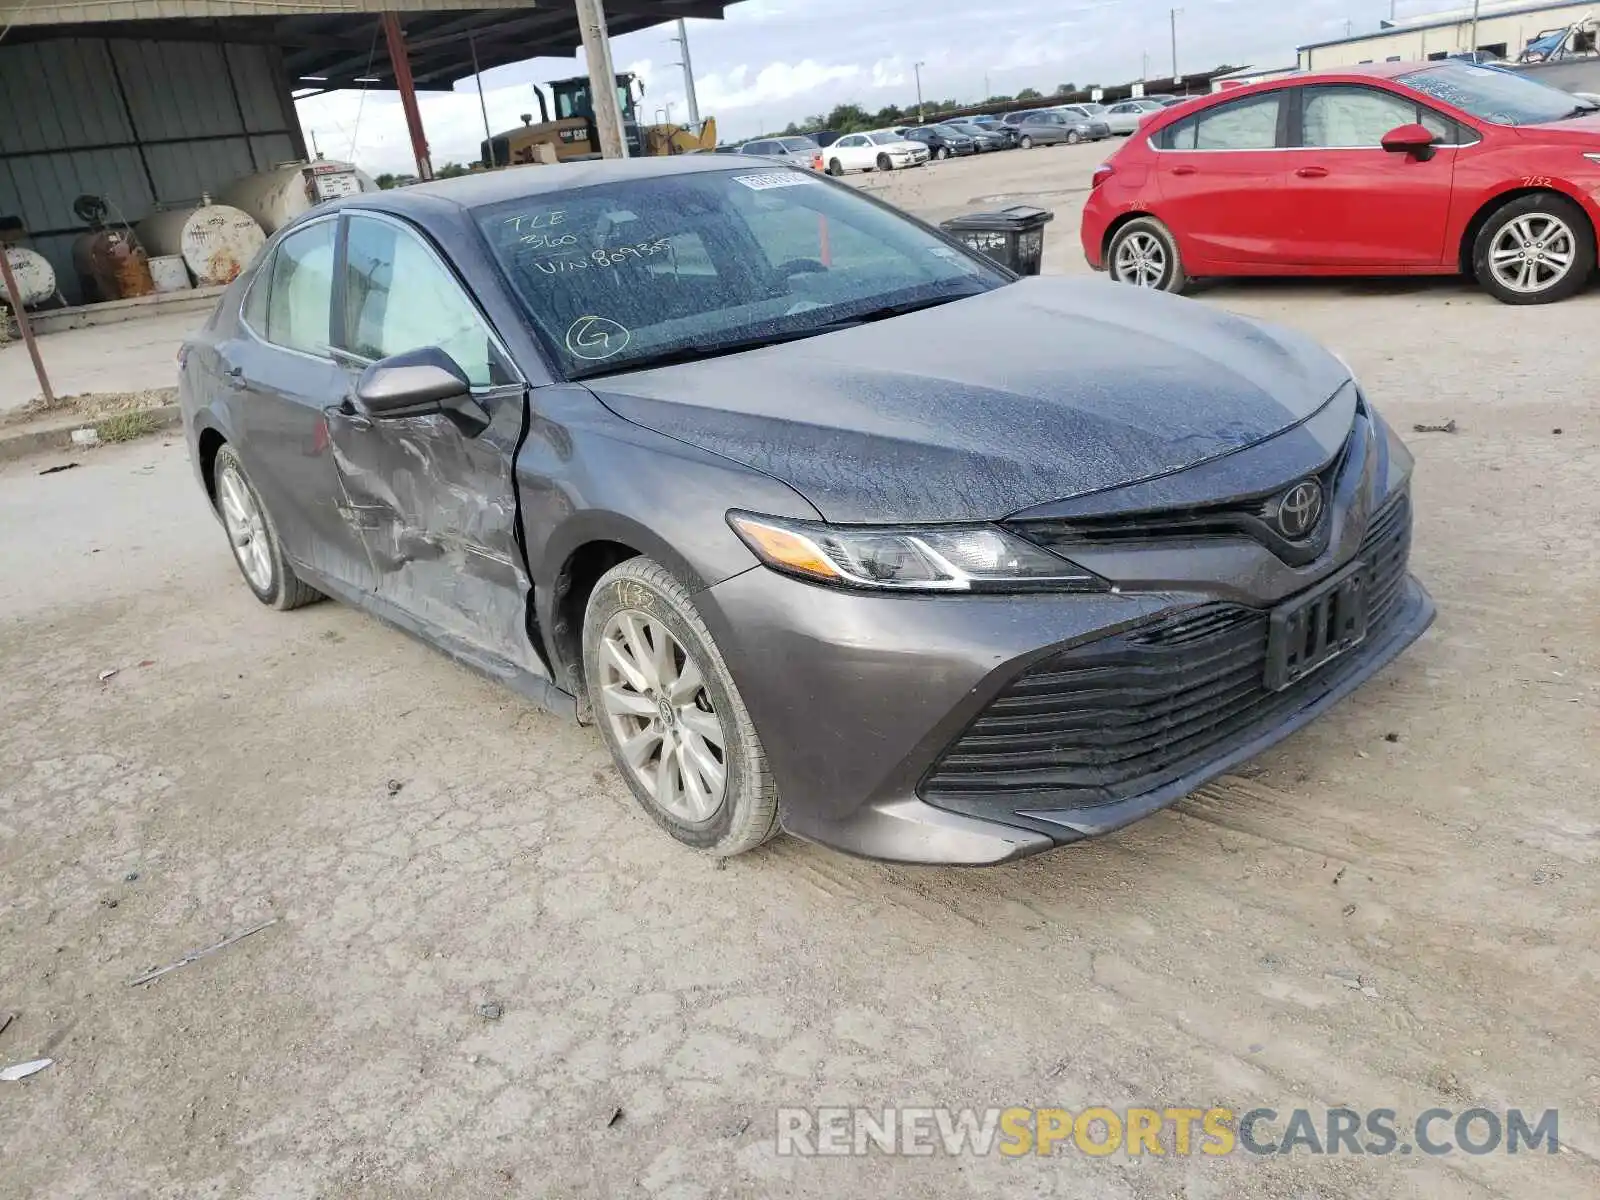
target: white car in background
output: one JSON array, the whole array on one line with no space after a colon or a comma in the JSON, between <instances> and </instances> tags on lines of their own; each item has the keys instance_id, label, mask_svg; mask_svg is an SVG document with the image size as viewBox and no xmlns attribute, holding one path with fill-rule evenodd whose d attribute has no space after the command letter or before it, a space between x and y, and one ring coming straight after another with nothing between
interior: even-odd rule
<instances>
[{"instance_id":1,"label":"white car in background","mask_svg":"<svg viewBox=\"0 0 1600 1200\"><path fill-rule=\"evenodd\" d=\"M1102 118L1109 126L1113 134L1124 136L1130 135L1135 132L1141 122L1152 114L1164 111L1165 106L1158 101L1147 98L1140 98L1127 100L1109 107Z\"/></svg>"},{"instance_id":2,"label":"white car in background","mask_svg":"<svg viewBox=\"0 0 1600 1200\"><path fill-rule=\"evenodd\" d=\"M890 170L923 165L929 160L928 146L908 140L891 129L870 132L846 134L824 149L824 165L828 173L837 176L853 170Z\"/></svg>"}]
</instances>

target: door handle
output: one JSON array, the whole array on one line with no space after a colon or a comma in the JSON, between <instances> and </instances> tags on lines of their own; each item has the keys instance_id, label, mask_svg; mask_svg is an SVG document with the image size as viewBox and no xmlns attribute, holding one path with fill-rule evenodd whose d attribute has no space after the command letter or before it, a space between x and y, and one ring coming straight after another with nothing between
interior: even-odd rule
<instances>
[{"instance_id":1,"label":"door handle","mask_svg":"<svg viewBox=\"0 0 1600 1200\"><path fill-rule=\"evenodd\" d=\"M1188 176L1197 174L1197 168L1192 165L1177 165L1172 170L1172 174L1179 176Z\"/></svg>"},{"instance_id":2,"label":"door handle","mask_svg":"<svg viewBox=\"0 0 1600 1200\"><path fill-rule=\"evenodd\" d=\"M245 390L248 386L244 378L243 367L235 366L227 369L224 374L228 386L236 390Z\"/></svg>"},{"instance_id":3,"label":"door handle","mask_svg":"<svg viewBox=\"0 0 1600 1200\"><path fill-rule=\"evenodd\" d=\"M1307 166L1296 169L1295 173L1298 177L1307 178L1326 178L1329 174L1328 169L1318 166Z\"/></svg>"}]
</instances>

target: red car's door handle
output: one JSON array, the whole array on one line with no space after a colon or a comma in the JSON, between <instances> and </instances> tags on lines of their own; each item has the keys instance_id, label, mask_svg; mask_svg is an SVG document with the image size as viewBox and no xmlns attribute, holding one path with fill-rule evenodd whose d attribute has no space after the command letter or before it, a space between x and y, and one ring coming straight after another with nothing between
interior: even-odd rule
<instances>
[{"instance_id":1,"label":"red car's door handle","mask_svg":"<svg viewBox=\"0 0 1600 1200\"><path fill-rule=\"evenodd\" d=\"M1323 178L1327 177L1329 173L1326 168L1315 166L1307 166L1299 168L1295 171L1296 175L1303 178Z\"/></svg>"},{"instance_id":2,"label":"red car's door handle","mask_svg":"<svg viewBox=\"0 0 1600 1200\"><path fill-rule=\"evenodd\" d=\"M1197 174L1197 168L1192 165L1177 165L1172 170L1172 175L1185 176Z\"/></svg>"}]
</instances>

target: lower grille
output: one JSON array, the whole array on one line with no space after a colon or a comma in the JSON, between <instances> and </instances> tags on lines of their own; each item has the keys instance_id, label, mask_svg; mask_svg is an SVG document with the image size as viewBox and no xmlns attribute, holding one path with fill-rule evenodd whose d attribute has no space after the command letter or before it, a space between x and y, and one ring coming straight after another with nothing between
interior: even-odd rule
<instances>
[{"instance_id":1,"label":"lower grille","mask_svg":"<svg viewBox=\"0 0 1600 1200\"><path fill-rule=\"evenodd\" d=\"M1231 742L1241 741L1321 692L1349 666L1337 659L1279 692L1265 688L1269 613L1234 605L1216 603L1042 659L1003 690L945 753L919 789L927 800L960 808L963 801L1004 801L1007 809L1029 794L1052 793L1052 801L1080 807L1111 803L1152 789L1195 770ZM1394 617L1405 586L1411 524L1408 503L1402 494L1375 516L1358 554L1370 564L1367 641L1381 638Z\"/></svg>"}]
</instances>

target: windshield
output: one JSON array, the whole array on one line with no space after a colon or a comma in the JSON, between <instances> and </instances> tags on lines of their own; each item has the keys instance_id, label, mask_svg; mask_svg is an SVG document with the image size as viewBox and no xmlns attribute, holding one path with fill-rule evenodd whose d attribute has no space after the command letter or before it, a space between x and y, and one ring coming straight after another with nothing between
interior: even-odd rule
<instances>
[{"instance_id":1,"label":"windshield","mask_svg":"<svg viewBox=\"0 0 1600 1200\"><path fill-rule=\"evenodd\" d=\"M902 136L892 132L879 132L866 135L871 143L878 145L882 145L893 144L904 140Z\"/></svg>"},{"instance_id":2,"label":"windshield","mask_svg":"<svg viewBox=\"0 0 1600 1200\"><path fill-rule=\"evenodd\" d=\"M820 333L888 308L942 303L988 291L1009 281L999 269L846 187L788 167L758 172L745 168L658 176L529 197L476 210L474 216L533 326L570 379L609 372L676 355L705 354Z\"/></svg>"},{"instance_id":3,"label":"windshield","mask_svg":"<svg viewBox=\"0 0 1600 1200\"><path fill-rule=\"evenodd\" d=\"M1104 115L1107 111L1106 105L1095 103L1089 103L1075 106L1080 109L1089 116L1097 116Z\"/></svg>"},{"instance_id":4,"label":"windshield","mask_svg":"<svg viewBox=\"0 0 1600 1200\"><path fill-rule=\"evenodd\" d=\"M1398 76L1397 81L1462 110L1477 118L1497 124L1516 126L1556 121L1571 116L1579 105L1573 96L1509 71L1457 61L1448 61L1432 67Z\"/></svg>"},{"instance_id":5,"label":"windshield","mask_svg":"<svg viewBox=\"0 0 1600 1200\"><path fill-rule=\"evenodd\" d=\"M792 152L802 152L817 149L817 145L810 137L785 137L778 140L785 149Z\"/></svg>"}]
</instances>

